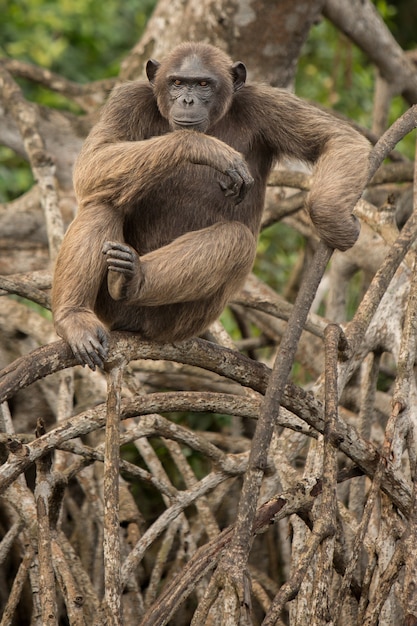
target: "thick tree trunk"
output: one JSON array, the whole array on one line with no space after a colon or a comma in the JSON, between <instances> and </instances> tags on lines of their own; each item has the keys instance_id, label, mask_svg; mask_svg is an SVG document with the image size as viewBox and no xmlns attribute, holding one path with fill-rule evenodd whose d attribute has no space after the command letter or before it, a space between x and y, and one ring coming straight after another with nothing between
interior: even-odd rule
<instances>
[{"instance_id":1,"label":"thick tree trunk","mask_svg":"<svg viewBox=\"0 0 417 626\"><path fill-rule=\"evenodd\" d=\"M278 2L257 0L235 2L230 0L160 0L148 24L146 32L122 65L121 79L133 79L142 74L145 61L150 57L158 58L164 56L174 45L185 40L201 40L217 45L226 51L236 60L241 60L247 64L250 79L265 81L275 86L286 87L292 83L301 49L312 25L319 19L324 2L320 0L282 0Z\"/></svg>"}]
</instances>

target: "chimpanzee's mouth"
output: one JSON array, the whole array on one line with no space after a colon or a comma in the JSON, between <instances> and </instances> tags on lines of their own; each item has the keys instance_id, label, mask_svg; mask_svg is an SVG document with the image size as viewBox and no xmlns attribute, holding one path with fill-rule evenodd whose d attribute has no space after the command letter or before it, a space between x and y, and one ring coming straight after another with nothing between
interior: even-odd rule
<instances>
[{"instance_id":1,"label":"chimpanzee's mouth","mask_svg":"<svg viewBox=\"0 0 417 626\"><path fill-rule=\"evenodd\" d=\"M207 122L204 118L198 119L200 120L188 119L182 119L174 118L173 120L175 125L180 127L183 128L199 128L203 126L204 127L207 123Z\"/></svg>"},{"instance_id":2,"label":"chimpanzee's mouth","mask_svg":"<svg viewBox=\"0 0 417 626\"><path fill-rule=\"evenodd\" d=\"M174 123L178 126L185 127L197 127L205 124L207 120L203 119L199 119L197 120L191 119L181 119L175 118L173 119Z\"/></svg>"}]
</instances>

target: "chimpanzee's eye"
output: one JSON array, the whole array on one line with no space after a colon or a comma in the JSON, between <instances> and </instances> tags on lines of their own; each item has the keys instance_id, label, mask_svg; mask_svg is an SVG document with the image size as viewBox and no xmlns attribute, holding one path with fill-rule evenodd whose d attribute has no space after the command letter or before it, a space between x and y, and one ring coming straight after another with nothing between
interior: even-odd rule
<instances>
[{"instance_id":1,"label":"chimpanzee's eye","mask_svg":"<svg viewBox=\"0 0 417 626\"><path fill-rule=\"evenodd\" d=\"M174 85L176 86L180 86L182 83L183 82L179 79L175 79L174 81Z\"/></svg>"},{"instance_id":2,"label":"chimpanzee's eye","mask_svg":"<svg viewBox=\"0 0 417 626\"><path fill-rule=\"evenodd\" d=\"M208 82L203 80L204 81L200 81L199 84L200 86L204 87L208 86Z\"/></svg>"}]
</instances>

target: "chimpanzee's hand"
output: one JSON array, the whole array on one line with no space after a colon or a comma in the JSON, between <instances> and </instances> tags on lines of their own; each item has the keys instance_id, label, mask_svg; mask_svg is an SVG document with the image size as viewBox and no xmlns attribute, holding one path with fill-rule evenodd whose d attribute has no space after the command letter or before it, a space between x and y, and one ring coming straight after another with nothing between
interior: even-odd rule
<instances>
[{"instance_id":1,"label":"chimpanzee's hand","mask_svg":"<svg viewBox=\"0 0 417 626\"><path fill-rule=\"evenodd\" d=\"M97 326L93 333L85 330L79 340L76 342L72 339L70 346L78 362L83 365L85 364L94 371L98 367L103 370L105 360L107 360L109 347L107 334L103 327Z\"/></svg>"},{"instance_id":2,"label":"chimpanzee's hand","mask_svg":"<svg viewBox=\"0 0 417 626\"><path fill-rule=\"evenodd\" d=\"M106 257L108 272L108 278L107 282L110 295L116 301L129 299L134 296L139 289L143 278L140 266L139 256L135 249L125 243L107 241L103 246L103 253Z\"/></svg>"},{"instance_id":3,"label":"chimpanzee's hand","mask_svg":"<svg viewBox=\"0 0 417 626\"><path fill-rule=\"evenodd\" d=\"M225 174L229 176L230 180L229 185L221 180L220 185L225 194L226 197L231 197L236 199L236 204L239 204L245 197L247 193L254 183L254 180L249 171L246 161L243 158L236 161L233 168L226 170Z\"/></svg>"},{"instance_id":4,"label":"chimpanzee's hand","mask_svg":"<svg viewBox=\"0 0 417 626\"><path fill-rule=\"evenodd\" d=\"M57 323L57 332L69 345L77 362L81 365L86 365L93 371L98 367L103 369L104 363L107 359L109 350L108 335L106 329L100 322L92 311L82 311L71 316L67 316L64 322Z\"/></svg>"},{"instance_id":5,"label":"chimpanzee's hand","mask_svg":"<svg viewBox=\"0 0 417 626\"><path fill-rule=\"evenodd\" d=\"M215 169L220 172L230 180L223 180L219 182L221 188L224 192L226 196L236 200L236 205L243 200L249 189L254 185L254 180L250 172L245 159L242 154L226 143L212 136L202 133L198 133L198 142L196 142L196 135L194 131L184 130L180 130L178 135L181 139L181 146L183 150L187 147L189 162L201 165L206 165Z\"/></svg>"}]
</instances>

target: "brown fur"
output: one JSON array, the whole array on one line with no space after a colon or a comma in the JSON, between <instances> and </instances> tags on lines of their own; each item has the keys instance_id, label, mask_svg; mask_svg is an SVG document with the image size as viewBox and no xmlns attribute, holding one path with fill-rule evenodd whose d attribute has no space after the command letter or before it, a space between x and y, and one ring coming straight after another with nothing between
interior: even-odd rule
<instances>
[{"instance_id":1,"label":"brown fur","mask_svg":"<svg viewBox=\"0 0 417 626\"><path fill-rule=\"evenodd\" d=\"M83 147L74 170L74 183L79 205L79 211L64 240L56 265L53 293L53 308L56 330L68 342L79 359L93 367L106 357L105 335L108 329L121 329L139 332L144 338L161 341L175 341L201 333L220 313L227 301L243 283L252 266L263 205L267 178L274 161L284 155L315 164L315 176L307 201L307 207L320 235L330 246L345 249L354 244L358 234L358 226L351 216L351 211L367 179L369 143L354 130L285 91L255 84L234 91L232 61L219 50L204 44L182 44L159 66L153 85L139 81L123 85L115 90ZM219 87L207 131L175 130L169 117L170 103L166 85L167 75L192 56L215 77ZM131 249L129 270L113 271L103 252L106 242L127 243ZM241 183L241 203L235 203ZM230 190L225 193L218 181Z\"/></svg>"}]
</instances>

